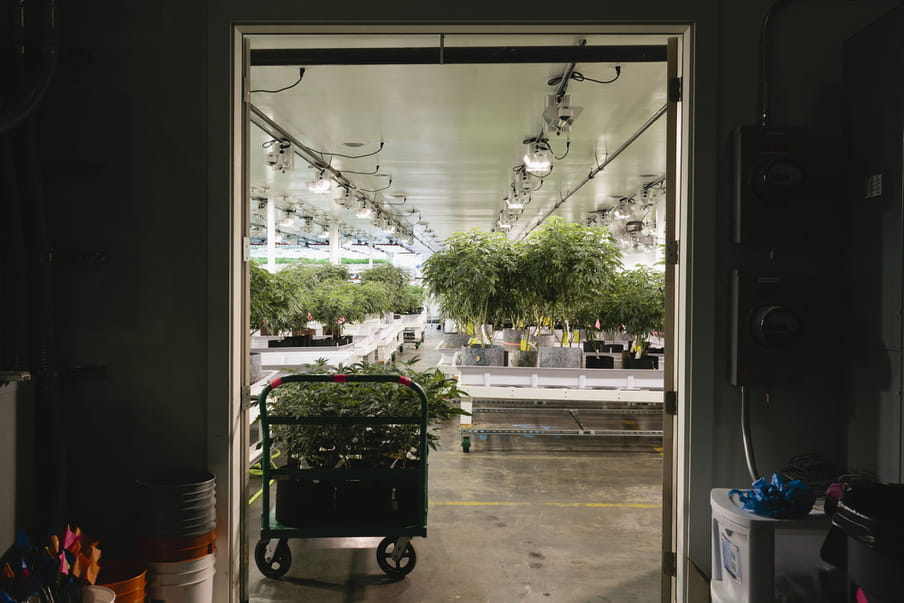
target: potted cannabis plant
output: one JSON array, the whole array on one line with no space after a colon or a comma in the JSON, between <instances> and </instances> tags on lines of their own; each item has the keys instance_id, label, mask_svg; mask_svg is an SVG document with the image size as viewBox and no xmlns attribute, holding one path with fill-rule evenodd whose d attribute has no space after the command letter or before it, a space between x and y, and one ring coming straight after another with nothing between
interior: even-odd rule
<instances>
[{"instance_id":1,"label":"potted cannabis plant","mask_svg":"<svg viewBox=\"0 0 904 603\"><path fill-rule=\"evenodd\" d=\"M424 283L428 292L437 300L441 314L453 320L470 335L469 345L480 349L462 348L462 364L481 365L501 365L504 357L502 347L493 346L493 328L489 321L498 319L501 313L499 305L507 299L508 274L511 270L514 257L511 243L503 233L489 233L473 229L466 232L456 233L446 239L444 248L427 259L422 269Z\"/></svg>"},{"instance_id":2,"label":"potted cannabis plant","mask_svg":"<svg viewBox=\"0 0 904 603\"><path fill-rule=\"evenodd\" d=\"M540 347L539 366L581 366L582 352L580 348L569 351L574 338L577 317L588 304L604 296L612 276L621 266L621 254L608 230L603 227L592 227L568 222L553 216L524 240L521 260L526 268L521 271L524 276L525 298L530 300L535 309L549 324L562 326L562 334L559 341L561 351L552 353Z\"/></svg>"},{"instance_id":3,"label":"potted cannabis plant","mask_svg":"<svg viewBox=\"0 0 904 603\"><path fill-rule=\"evenodd\" d=\"M663 272L653 267L645 266L638 266L632 270L626 270L617 276L617 283L615 304L617 321L621 324L623 329L633 340L631 354L625 354L625 368L657 368L652 360L641 362L646 352L649 338L653 333L660 332L664 329L665 285Z\"/></svg>"},{"instance_id":4,"label":"potted cannabis plant","mask_svg":"<svg viewBox=\"0 0 904 603\"><path fill-rule=\"evenodd\" d=\"M334 424L271 425L272 442L289 465L301 469L300 479L280 480L277 486L276 518L280 523L290 526L310 525L320 522L364 522L378 520L375 515L393 510L393 521L405 522L417 509L419 493L411 486L415 483L400 472L399 479L367 480L368 471L390 469L402 472L420 470L428 452L421 449L420 425L414 424L351 424L338 422ZM416 417L420 411L420 399L411 389L398 383L349 382L337 385L329 382L292 382L273 390L267 400L268 415L291 417ZM461 392L455 379L448 378L438 369L419 371L412 368L417 358L399 365L383 365L363 363L328 368L323 361L307 366L303 372L317 374L374 375L400 375L420 385L426 395L428 426L426 442L429 449L436 450L439 438L436 431L443 421L468 413L460 409ZM303 477L306 469L315 477L317 469L349 469L349 475L362 476L354 479L333 481Z\"/></svg>"}]
</instances>

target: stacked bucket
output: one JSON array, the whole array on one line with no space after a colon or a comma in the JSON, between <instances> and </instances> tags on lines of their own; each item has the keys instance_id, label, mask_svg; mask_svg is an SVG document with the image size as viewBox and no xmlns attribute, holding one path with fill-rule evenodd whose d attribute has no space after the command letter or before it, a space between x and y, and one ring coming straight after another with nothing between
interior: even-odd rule
<instances>
[{"instance_id":1,"label":"stacked bucket","mask_svg":"<svg viewBox=\"0 0 904 603\"><path fill-rule=\"evenodd\" d=\"M125 560L111 560L101 559L100 566L100 571L97 577L97 585L113 592L117 603L144 603L146 599L147 570L144 563L139 561ZM83 595L83 598L91 599Z\"/></svg>"},{"instance_id":2,"label":"stacked bucket","mask_svg":"<svg viewBox=\"0 0 904 603\"><path fill-rule=\"evenodd\" d=\"M143 504L142 524L145 533L139 540L139 547L148 569L148 594L150 600L172 603L212 603L216 520L215 476L209 473L185 473L160 475L151 479L138 481L140 499Z\"/></svg>"}]
</instances>

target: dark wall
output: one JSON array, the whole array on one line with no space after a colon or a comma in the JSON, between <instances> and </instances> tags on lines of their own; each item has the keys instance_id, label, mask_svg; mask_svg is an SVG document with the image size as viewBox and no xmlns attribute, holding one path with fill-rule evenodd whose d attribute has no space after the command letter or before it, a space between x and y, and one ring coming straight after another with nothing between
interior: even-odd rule
<instances>
[{"instance_id":1,"label":"dark wall","mask_svg":"<svg viewBox=\"0 0 904 603\"><path fill-rule=\"evenodd\" d=\"M848 160L850 175L846 211L851 233L847 269L851 285L852 313L845 328L855 334L859 343L858 353L851 358L852 386L845 414L848 419L848 462L854 470L871 475L884 482L901 482L904 478L902 459L902 392L902 301L902 281L904 252L904 198L902 143L904 116L904 86L897 75L904 70L904 47L900 34L904 27L904 8L899 8L885 19L852 38L846 46L845 77L846 124L850 138ZM881 176L881 188L867 185L867 179Z\"/></svg>"},{"instance_id":2,"label":"dark wall","mask_svg":"<svg viewBox=\"0 0 904 603\"><path fill-rule=\"evenodd\" d=\"M794 456L816 454L842 471L846 465L845 393L850 387L850 362L859 343L856 331L849 328L851 312L845 241L849 238L844 98L842 81L844 40L892 6L888 3L802 2L790 3L771 17L769 120L771 126L804 126L808 134L806 188L801 200L807 207L801 214L789 208L786 216L780 211L774 226L788 233L788 247L779 247L771 257L767 250L731 243L733 170L730 132L734 127L760 124L759 82L760 28L765 12L763 3L734 4L722 12L720 31L747 39L745 46L725 43L720 54L719 181L720 200L717 210L720 235L718 239L718 318L727 334L731 319L725 312L731 307L728 275L733 268L762 272L785 270L796 275L805 292L800 300L805 308L805 344L794 359L793 377L786 383L750 386L751 418L755 456L759 474L766 477L788 465ZM725 358L716 368L715 438L721 442L713 473L718 487L742 487L749 483L740 438L739 388L727 384L729 347L724 339Z\"/></svg>"},{"instance_id":3,"label":"dark wall","mask_svg":"<svg viewBox=\"0 0 904 603\"><path fill-rule=\"evenodd\" d=\"M67 4L59 7L60 55L50 89L30 121L13 134L14 153L24 155L32 144L36 154L16 166L33 165L42 185L39 198L22 198L32 213L20 224L27 233L45 224L48 269L29 257L29 271L45 276L43 284L27 283L30 338L37 339L39 325L45 327L52 352L46 374L35 375L34 387L50 390L37 401L35 472L41 476L35 502L40 509L50 497L58 502L32 522L39 534L50 523L73 522L104 541L106 554L126 551L136 533L133 485L136 476L173 467L206 467L206 391L207 299L205 89L205 5L182 2L175 12L171 3ZM50 298L45 311L39 308L42 298Z\"/></svg>"}]
</instances>

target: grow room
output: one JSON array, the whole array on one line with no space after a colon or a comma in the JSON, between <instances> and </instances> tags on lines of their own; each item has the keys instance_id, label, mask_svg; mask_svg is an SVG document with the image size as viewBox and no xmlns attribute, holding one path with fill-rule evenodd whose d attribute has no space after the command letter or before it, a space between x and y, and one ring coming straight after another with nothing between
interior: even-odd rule
<instances>
[{"instance_id":1,"label":"grow room","mask_svg":"<svg viewBox=\"0 0 904 603\"><path fill-rule=\"evenodd\" d=\"M639 578L638 591L651 596L661 588L656 559L645 550L661 541L666 288L668 36L493 36L453 35L391 36L251 36L247 157L252 395L268 390L266 408L251 408L249 496L254 500L248 537L256 565L248 571L252 594L315 595L291 577L316 574L320 556L342 555L343 547L311 545L311 534L370 535L379 515L368 511L391 505L411 521L423 505L430 509L429 534L478 529L486 517L481 500L516 522L527 522L539 509L561 508L549 521L578 530L571 512L592 514L597 503L619 511L602 520L612 549ZM372 394L329 391L340 386L297 382L270 389L272 380L333 373L400 374L432 384L428 455L378 428L269 425L269 415L356 415ZM375 563L389 558L388 576L415 578L426 561L419 537L378 547ZM426 463L426 500L400 481L394 488L362 486L389 466L413 479ZM326 466L365 472L351 485L305 478ZM373 556L374 541L347 538L345 554ZM639 520L645 527L640 545L624 531ZM374 394L386 410L401 404L383 391ZM484 491L474 498L459 492L464 485ZM616 473L625 484L603 494ZM578 502L563 493L576 488L585 492ZM559 62L577 48L583 60ZM433 58L438 44L444 52L442 65ZM511 58L493 59L504 48Z\"/></svg>"}]
</instances>

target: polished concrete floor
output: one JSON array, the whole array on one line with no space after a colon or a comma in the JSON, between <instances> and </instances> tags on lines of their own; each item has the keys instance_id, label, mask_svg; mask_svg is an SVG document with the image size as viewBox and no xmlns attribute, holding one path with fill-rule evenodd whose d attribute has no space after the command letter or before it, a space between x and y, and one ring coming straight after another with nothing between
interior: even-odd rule
<instances>
[{"instance_id":1,"label":"polished concrete floor","mask_svg":"<svg viewBox=\"0 0 904 603\"><path fill-rule=\"evenodd\" d=\"M417 557L415 569L401 580L390 580L378 567L375 551L379 538L343 539L289 539L293 561L287 574L277 581L262 576L253 561L249 562L250 601L304 601L327 602L365 601L452 602L657 602L660 596L661 455L656 447L628 437L618 444L586 438L552 438L492 435L475 442L467 455L461 449L458 421L442 426L440 449L429 456L427 537L412 539ZM435 349L440 337L429 330L419 351L406 344L402 357L419 356L424 367L436 362L440 354ZM248 538L252 548L259 539L260 498L250 505ZM252 477L250 496L260 489L260 480Z\"/></svg>"}]
</instances>

